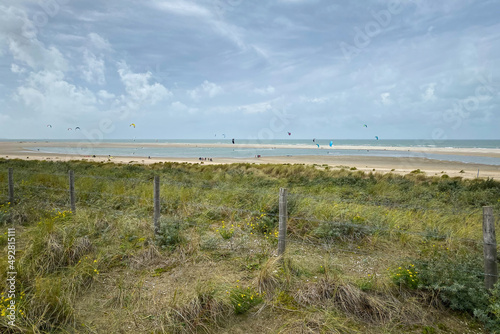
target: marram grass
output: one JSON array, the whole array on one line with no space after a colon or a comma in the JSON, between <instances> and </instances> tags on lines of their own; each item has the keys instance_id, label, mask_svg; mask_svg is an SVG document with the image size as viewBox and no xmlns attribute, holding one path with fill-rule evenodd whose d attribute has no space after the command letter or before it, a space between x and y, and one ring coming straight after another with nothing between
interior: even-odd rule
<instances>
[{"instance_id":1,"label":"marram grass","mask_svg":"<svg viewBox=\"0 0 500 334\"><path fill-rule=\"evenodd\" d=\"M0 160L0 211L0 222L5 229L0 235L0 245L7 255L5 232L8 226L16 226L17 312L16 327L9 326L4 316L0 318L0 331L7 333L101 333L225 333L244 332L267 333L443 333L481 330L485 326L494 332L498 298L470 298L444 276L453 277L463 285L481 282L482 250L482 205L492 206L497 216L500 211L500 184L492 180L466 180L432 177L416 173L405 176L373 174L343 169L323 169L299 165L264 165L242 164L207 166L169 163L146 166L132 166L84 162L52 162ZM289 188L287 250L283 258L276 257L279 207L277 194L280 187ZM155 236L153 230L153 175L161 176L161 207L160 234ZM69 213L68 170L74 170L78 212ZM14 168L15 202L7 202L7 167ZM5 282L7 256L0 256L0 278ZM455 301L471 306L456 313ZM470 274L459 274L461 260ZM6 297L1 297L0 312L5 304Z\"/></svg>"}]
</instances>

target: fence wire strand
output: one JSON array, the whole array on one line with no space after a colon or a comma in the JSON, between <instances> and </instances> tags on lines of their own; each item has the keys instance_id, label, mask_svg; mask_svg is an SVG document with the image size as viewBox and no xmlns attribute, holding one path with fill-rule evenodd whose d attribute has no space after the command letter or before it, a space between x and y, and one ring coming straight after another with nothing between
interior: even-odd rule
<instances>
[{"instance_id":1,"label":"fence wire strand","mask_svg":"<svg viewBox=\"0 0 500 334\"><path fill-rule=\"evenodd\" d=\"M387 201L367 198L354 200L350 199L342 198L342 196L330 196L307 194L308 195L293 192L289 192L289 199L305 199L314 200L317 202L331 202L337 204L364 205L368 205L392 210L396 209L422 211L430 211L442 214L450 214L457 215L470 213L471 209L456 208L446 209L435 207L426 207L411 205L407 205L395 203L390 200ZM174 186L186 188L206 189L224 191L235 193L242 191L248 193L258 193L263 196L274 196L275 192L271 191L263 193L261 189L255 188L233 190L207 183L196 184L184 181L166 180L163 178L161 182L161 186ZM152 176L150 175L144 178L120 177L104 176L80 174L75 175L76 180L88 178L97 180L114 181L126 183L152 183ZM36 173L29 171L16 171L15 175L19 174L33 176L54 176L67 178L69 174L61 173Z\"/></svg>"},{"instance_id":2,"label":"fence wire strand","mask_svg":"<svg viewBox=\"0 0 500 334\"><path fill-rule=\"evenodd\" d=\"M358 201L344 199L337 197L306 195L291 192L288 199L306 199L313 200L317 202L322 201L332 202L336 204L349 204L377 206L381 206L385 209L397 209L412 210L433 211L441 213L466 214L470 217L480 214L480 209L473 210L457 209L444 210L439 208L433 208L419 207L407 205L395 205L392 203L369 201L363 203ZM341 227L361 228L373 232L379 232L398 233L425 237L429 236L429 231L412 231L351 223L317 219L314 218L289 216L289 220L304 221L319 224L329 224ZM268 216L277 218L280 215L267 212L230 207L224 205L196 203L190 202L187 206L202 209L213 209L252 215L258 215L264 213ZM224 191L230 193L234 193L239 191L250 192L254 191L259 193L262 197L274 195L271 192L265 193L258 189L245 189L237 190L204 184L200 185L194 185L190 183L168 180L162 180L162 186L169 185L173 185L181 187L193 187ZM105 197L109 197L120 198L137 201L148 201L152 199L152 196L133 196L121 194L109 193L102 191L84 191L76 189L76 196L81 195L95 196L100 198ZM150 182L152 187L152 180L139 178L117 177L112 177L92 175L78 174L75 179L79 180L89 178L97 180L116 181L127 183L133 182L144 183ZM21 183L21 185L17 185L16 189L39 189L49 191L69 192L69 188L60 188L48 186L34 185L26 185ZM61 173L34 173L30 171L16 171L15 174L28 175L32 177L40 176L61 177L67 178L69 174ZM452 238L455 240L484 244L482 241L464 238ZM8 197L8 193L3 186L2 196ZM499 221L499 214L496 214L497 222ZM166 201L162 199L162 205Z\"/></svg>"}]
</instances>

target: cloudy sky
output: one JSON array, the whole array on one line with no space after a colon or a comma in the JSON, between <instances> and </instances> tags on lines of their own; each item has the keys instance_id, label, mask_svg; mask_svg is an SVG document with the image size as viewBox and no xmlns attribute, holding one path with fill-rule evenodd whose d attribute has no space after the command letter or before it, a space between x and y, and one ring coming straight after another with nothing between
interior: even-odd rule
<instances>
[{"instance_id":1,"label":"cloudy sky","mask_svg":"<svg viewBox=\"0 0 500 334\"><path fill-rule=\"evenodd\" d=\"M62 139L91 138L126 139L135 138L221 138L223 133L234 138L372 138L376 135L388 139L500 139L500 1L446 0L362 1L318 0L121 0L95 1L73 0L3 0L0 4L0 138L55 138ZM81 131L67 130L79 126Z\"/></svg>"}]
</instances>

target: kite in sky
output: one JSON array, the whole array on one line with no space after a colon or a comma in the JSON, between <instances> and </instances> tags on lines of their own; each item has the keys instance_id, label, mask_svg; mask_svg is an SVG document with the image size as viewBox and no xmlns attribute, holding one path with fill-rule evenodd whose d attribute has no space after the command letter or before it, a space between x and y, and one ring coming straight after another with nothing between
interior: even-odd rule
<instances>
[{"instance_id":1,"label":"kite in sky","mask_svg":"<svg viewBox=\"0 0 500 334\"><path fill-rule=\"evenodd\" d=\"M291 132L288 132L289 137L291 134Z\"/></svg>"},{"instance_id":2,"label":"kite in sky","mask_svg":"<svg viewBox=\"0 0 500 334\"><path fill-rule=\"evenodd\" d=\"M375 136L376 140L379 140L379 137L377 136Z\"/></svg>"},{"instance_id":3,"label":"kite in sky","mask_svg":"<svg viewBox=\"0 0 500 334\"><path fill-rule=\"evenodd\" d=\"M69 128L66 130L71 131L72 131L72 128Z\"/></svg>"},{"instance_id":4,"label":"kite in sky","mask_svg":"<svg viewBox=\"0 0 500 334\"><path fill-rule=\"evenodd\" d=\"M135 129L136 125L133 123L132 123L128 126L133 126Z\"/></svg>"},{"instance_id":5,"label":"kite in sky","mask_svg":"<svg viewBox=\"0 0 500 334\"><path fill-rule=\"evenodd\" d=\"M320 147L320 145L318 144L316 144L319 149Z\"/></svg>"},{"instance_id":6,"label":"kite in sky","mask_svg":"<svg viewBox=\"0 0 500 334\"><path fill-rule=\"evenodd\" d=\"M52 125L49 124L46 126L52 128Z\"/></svg>"},{"instance_id":7,"label":"kite in sky","mask_svg":"<svg viewBox=\"0 0 500 334\"><path fill-rule=\"evenodd\" d=\"M363 126L367 128L367 124L363 124L365 125Z\"/></svg>"},{"instance_id":8,"label":"kite in sky","mask_svg":"<svg viewBox=\"0 0 500 334\"><path fill-rule=\"evenodd\" d=\"M329 146L332 147L333 145L333 141L330 141Z\"/></svg>"},{"instance_id":9,"label":"kite in sky","mask_svg":"<svg viewBox=\"0 0 500 334\"><path fill-rule=\"evenodd\" d=\"M80 127L76 127L75 130L81 130Z\"/></svg>"}]
</instances>

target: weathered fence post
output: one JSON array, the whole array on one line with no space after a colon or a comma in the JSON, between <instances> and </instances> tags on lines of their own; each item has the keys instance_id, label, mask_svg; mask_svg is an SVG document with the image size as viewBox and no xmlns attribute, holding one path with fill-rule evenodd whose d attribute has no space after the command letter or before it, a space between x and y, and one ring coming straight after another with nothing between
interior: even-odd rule
<instances>
[{"instance_id":1,"label":"weathered fence post","mask_svg":"<svg viewBox=\"0 0 500 334\"><path fill-rule=\"evenodd\" d=\"M70 170L69 173L69 185L70 199L71 211L73 214L76 213L76 199L75 195L74 178L74 171Z\"/></svg>"},{"instance_id":2,"label":"weathered fence post","mask_svg":"<svg viewBox=\"0 0 500 334\"><path fill-rule=\"evenodd\" d=\"M8 168L8 189L9 201L11 204L11 206L14 202L14 187L13 172L13 168Z\"/></svg>"},{"instance_id":3,"label":"weathered fence post","mask_svg":"<svg viewBox=\"0 0 500 334\"><path fill-rule=\"evenodd\" d=\"M498 271L496 259L497 259L496 242L495 228L494 223L494 219L492 207L488 207L484 206L483 209L483 229L484 251L485 280L485 287L488 289L492 289L498 279Z\"/></svg>"},{"instance_id":4,"label":"weathered fence post","mask_svg":"<svg viewBox=\"0 0 500 334\"><path fill-rule=\"evenodd\" d=\"M156 235L160 232L159 220L160 216L160 180L159 176L154 176L154 229Z\"/></svg>"},{"instance_id":5,"label":"weathered fence post","mask_svg":"<svg viewBox=\"0 0 500 334\"><path fill-rule=\"evenodd\" d=\"M280 188L279 195L279 224L278 247L278 257L284 254L286 246L286 242L287 220L287 188Z\"/></svg>"}]
</instances>

